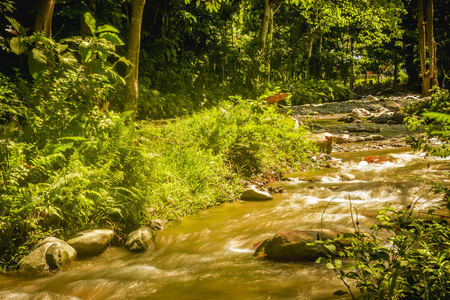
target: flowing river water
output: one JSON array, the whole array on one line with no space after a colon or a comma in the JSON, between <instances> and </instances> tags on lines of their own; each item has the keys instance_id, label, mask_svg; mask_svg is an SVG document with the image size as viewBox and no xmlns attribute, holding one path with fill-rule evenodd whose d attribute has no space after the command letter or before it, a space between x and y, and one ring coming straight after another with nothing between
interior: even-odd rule
<instances>
[{"instance_id":1,"label":"flowing river water","mask_svg":"<svg viewBox=\"0 0 450 300\"><path fill-rule=\"evenodd\" d=\"M355 207L357 212L353 217L358 219L363 230L376 221L377 212L391 203L398 209L402 209L419 198L417 209L421 210L438 203L439 195L433 195L423 179L445 181L444 171L449 168L445 160L427 159L406 148L373 152L339 153L334 155L331 168L318 171L292 174L294 180L275 183L285 188L285 193L275 194L273 200L262 202L244 202L228 203L185 218L178 224L158 232L156 250L135 255L122 248L110 248L97 257L77 260L65 271L54 274L47 274L37 277L14 273L0 274L0 299L169 299L340 299L332 295L333 291L345 288L335 277L334 273L313 262L273 262L252 257L255 244L282 230L320 229L321 217L325 207L331 201L323 216L323 227L346 231L353 228L349 202ZM369 155L387 156L391 161L380 164L369 164L362 159Z\"/></svg>"}]
</instances>

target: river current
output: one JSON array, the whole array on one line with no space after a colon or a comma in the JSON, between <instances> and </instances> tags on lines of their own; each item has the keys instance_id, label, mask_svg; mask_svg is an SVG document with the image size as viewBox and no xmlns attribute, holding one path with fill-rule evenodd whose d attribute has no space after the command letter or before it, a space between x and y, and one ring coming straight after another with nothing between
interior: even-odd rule
<instances>
[{"instance_id":1,"label":"river current","mask_svg":"<svg viewBox=\"0 0 450 300\"><path fill-rule=\"evenodd\" d=\"M0 274L0 299L88 299L93 300L112 299L340 299L332 295L333 291L345 288L335 277L334 273L313 262L273 262L253 257L255 244L282 230L320 229L321 217L325 207L331 201L323 216L323 227L344 231L353 229L350 204L356 208L353 217L359 221L364 231L375 221L378 211L390 204L400 210L418 199L417 209L425 211L429 206L438 204L439 195L431 193L425 179L445 181L444 171L449 168L445 160L428 158L404 148L402 149L373 152L341 153L334 155L330 168L314 172L303 172L290 175L291 180L274 183L285 188L284 193L274 195L274 200L262 202L243 201L225 204L185 218L180 223L158 232L156 250L135 255L122 248L110 248L97 257L77 260L66 270L60 273L35 276L28 276L18 273ZM390 160L380 164L370 164L362 159L370 155L386 157Z\"/></svg>"}]
</instances>

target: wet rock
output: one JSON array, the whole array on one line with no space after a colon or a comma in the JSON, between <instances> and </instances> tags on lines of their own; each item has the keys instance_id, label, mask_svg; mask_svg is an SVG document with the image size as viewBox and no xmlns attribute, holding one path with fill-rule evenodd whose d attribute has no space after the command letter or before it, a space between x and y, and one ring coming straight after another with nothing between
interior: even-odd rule
<instances>
[{"instance_id":1,"label":"wet rock","mask_svg":"<svg viewBox=\"0 0 450 300\"><path fill-rule=\"evenodd\" d=\"M407 117L407 114L398 112L396 112L392 117L390 121L391 122L393 123L391 124L403 124L403 119Z\"/></svg>"},{"instance_id":2,"label":"wet rock","mask_svg":"<svg viewBox=\"0 0 450 300\"><path fill-rule=\"evenodd\" d=\"M339 176L340 177L342 181L351 181L355 180L355 176L351 174L347 173L343 173L339 174Z\"/></svg>"},{"instance_id":3,"label":"wet rock","mask_svg":"<svg viewBox=\"0 0 450 300\"><path fill-rule=\"evenodd\" d=\"M381 132L381 129L380 128L370 127L366 127L366 132L371 133L377 133Z\"/></svg>"},{"instance_id":4,"label":"wet rock","mask_svg":"<svg viewBox=\"0 0 450 300\"><path fill-rule=\"evenodd\" d=\"M378 115L383 114L387 114L391 115L393 113L390 110L384 107L380 107L376 112Z\"/></svg>"},{"instance_id":5,"label":"wet rock","mask_svg":"<svg viewBox=\"0 0 450 300\"><path fill-rule=\"evenodd\" d=\"M345 129L345 130L349 132L365 132L366 130L366 128L362 126L350 126Z\"/></svg>"},{"instance_id":6,"label":"wet rock","mask_svg":"<svg viewBox=\"0 0 450 300\"><path fill-rule=\"evenodd\" d=\"M381 135L371 135L370 138L374 141L378 141L385 140L385 137Z\"/></svg>"},{"instance_id":7,"label":"wet rock","mask_svg":"<svg viewBox=\"0 0 450 300\"><path fill-rule=\"evenodd\" d=\"M153 219L152 221L151 219L150 225L151 229L156 230L160 230L164 229L165 223L163 220L157 219Z\"/></svg>"},{"instance_id":8,"label":"wet rock","mask_svg":"<svg viewBox=\"0 0 450 300\"><path fill-rule=\"evenodd\" d=\"M345 134L343 135L334 135L334 140L337 144L341 144L348 143L352 142L352 140L350 136L351 135Z\"/></svg>"},{"instance_id":9,"label":"wet rock","mask_svg":"<svg viewBox=\"0 0 450 300\"><path fill-rule=\"evenodd\" d=\"M143 252L147 250L151 246L156 247L156 235L152 229L148 227L143 227L139 229L132 232L128 237L125 244L125 248L126 248L133 252Z\"/></svg>"},{"instance_id":10,"label":"wet rock","mask_svg":"<svg viewBox=\"0 0 450 300\"><path fill-rule=\"evenodd\" d=\"M315 134L311 136L312 139L314 143L318 145L320 151L330 154L332 151L333 136L331 133L327 132L322 132L324 133Z\"/></svg>"},{"instance_id":11,"label":"wet rock","mask_svg":"<svg viewBox=\"0 0 450 300\"><path fill-rule=\"evenodd\" d=\"M371 115L371 114L367 109L361 108L356 108L352 110L352 113L357 116L360 117L367 117Z\"/></svg>"},{"instance_id":12,"label":"wet rock","mask_svg":"<svg viewBox=\"0 0 450 300\"><path fill-rule=\"evenodd\" d=\"M37 243L33 248L32 252L23 258L20 263L20 269L26 271L40 271L49 270L53 271L62 269L69 265L76 258L77 254L76 250L64 241L53 237L47 237Z\"/></svg>"},{"instance_id":13,"label":"wet rock","mask_svg":"<svg viewBox=\"0 0 450 300\"><path fill-rule=\"evenodd\" d=\"M360 136L354 136L353 138L352 136L352 141L355 142L364 142L365 140L365 138Z\"/></svg>"},{"instance_id":14,"label":"wet rock","mask_svg":"<svg viewBox=\"0 0 450 300\"><path fill-rule=\"evenodd\" d=\"M270 238L262 242L256 250L253 256L260 258L266 258L271 260L294 261L312 261L327 254L327 251L323 244L316 244L312 246L306 244L313 243L321 237L321 232L313 230L303 231L293 230L295 231L283 231L279 232ZM337 232L324 229L322 239L333 239L337 237ZM345 242L338 243L338 247L345 247Z\"/></svg>"},{"instance_id":15,"label":"wet rock","mask_svg":"<svg viewBox=\"0 0 450 300\"><path fill-rule=\"evenodd\" d=\"M381 114L381 115L377 117L372 120L374 123L381 124L386 124L392 117L391 115L387 114Z\"/></svg>"},{"instance_id":16,"label":"wet rock","mask_svg":"<svg viewBox=\"0 0 450 300\"><path fill-rule=\"evenodd\" d=\"M78 256L90 256L100 254L112 240L114 236L114 232L112 230L104 229L99 229L95 230L89 230L78 233L74 237L67 241L77 252Z\"/></svg>"},{"instance_id":17,"label":"wet rock","mask_svg":"<svg viewBox=\"0 0 450 300\"><path fill-rule=\"evenodd\" d=\"M242 193L240 197L241 200L272 200L273 198L271 194L267 192L259 190L254 186L250 186L249 188L245 189Z\"/></svg>"},{"instance_id":18,"label":"wet rock","mask_svg":"<svg viewBox=\"0 0 450 300\"><path fill-rule=\"evenodd\" d=\"M384 105L384 107L390 110L391 111L395 112L399 111L401 107L397 102L390 100L391 101L387 101Z\"/></svg>"}]
</instances>

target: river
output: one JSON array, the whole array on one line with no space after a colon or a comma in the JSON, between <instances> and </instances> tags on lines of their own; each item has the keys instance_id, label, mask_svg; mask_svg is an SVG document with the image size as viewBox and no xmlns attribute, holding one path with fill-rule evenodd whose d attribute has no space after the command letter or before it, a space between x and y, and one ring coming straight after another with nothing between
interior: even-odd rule
<instances>
[{"instance_id":1,"label":"river","mask_svg":"<svg viewBox=\"0 0 450 300\"><path fill-rule=\"evenodd\" d=\"M448 165L445 160L425 159L421 154L415 154L406 148L373 152L339 153L335 154L330 168L313 172L303 172L290 175L294 180L274 183L285 187L285 193L274 195L273 201L228 203L185 218L180 223L158 232L157 250L139 254L133 254L122 248L110 248L98 257L77 260L65 271L54 274L45 274L38 277L14 273L0 275L0 299L89 299L94 300L111 299L341 299L331 295L336 290L344 288L332 272L312 262L273 262L253 257L254 245L282 230L320 229L321 215L328 202L332 200L324 215L323 223L325 228L348 230L352 228L349 199L357 211L356 217L364 229L376 221L377 212L391 203L399 210L421 197L416 208L423 211L429 206L437 203L438 196L429 192L429 187L421 178L445 181L444 172ZM387 156L390 161L380 164L369 164L362 159L369 155Z\"/></svg>"}]
</instances>

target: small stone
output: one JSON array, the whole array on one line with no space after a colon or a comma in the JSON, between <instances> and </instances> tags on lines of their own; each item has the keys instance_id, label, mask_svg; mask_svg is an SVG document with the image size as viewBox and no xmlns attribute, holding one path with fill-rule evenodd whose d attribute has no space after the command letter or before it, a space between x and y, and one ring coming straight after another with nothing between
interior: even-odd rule
<instances>
[{"instance_id":1,"label":"small stone","mask_svg":"<svg viewBox=\"0 0 450 300\"><path fill-rule=\"evenodd\" d=\"M369 95L367 99L369 101L379 101L379 99L371 95Z\"/></svg>"},{"instance_id":2,"label":"small stone","mask_svg":"<svg viewBox=\"0 0 450 300\"><path fill-rule=\"evenodd\" d=\"M152 243L155 248L156 248L156 235L152 229L148 227L143 227L130 233L125 244L125 248L126 248L133 252L142 252L147 250Z\"/></svg>"},{"instance_id":3,"label":"small stone","mask_svg":"<svg viewBox=\"0 0 450 300\"><path fill-rule=\"evenodd\" d=\"M373 135L369 136L371 137L373 141L385 140L385 137L381 135Z\"/></svg>"}]
</instances>

